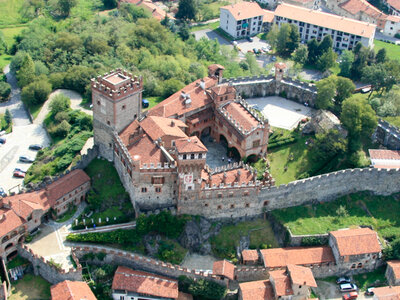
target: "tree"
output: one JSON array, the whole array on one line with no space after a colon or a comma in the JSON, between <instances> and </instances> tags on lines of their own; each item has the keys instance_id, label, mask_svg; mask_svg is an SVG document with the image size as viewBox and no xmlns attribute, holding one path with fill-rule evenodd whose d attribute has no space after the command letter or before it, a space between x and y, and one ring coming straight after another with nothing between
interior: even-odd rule
<instances>
[{"instance_id":1,"label":"tree","mask_svg":"<svg viewBox=\"0 0 400 300\"><path fill-rule=\"evenodd\" d=\"M323 72L334 66L336 61L337 55L333 50L334 49L330 48L320 56L317 61L317 68Z\"/></svg>"},{"instance_id":2,"label":"tree","mask_svg":"<svg viewBox=\"0 0 400 300\"><path fill-rule=\"evenodd\" d=\"M7 109L6 109L4 117L5 123L6 121L7 126L11 124L12 120L12 116L9 110Z\"/></svg>"},{"instance_id":3,"label":"tree","mask_svg":"<svg viewBox=\"0 0 400 300\"><path fill-rule=\"evenodd\" d=\"M286 47L287 49L287 55L291 55L299 46L300 40L300 36L299 32L298 27L293 24L290 24L290 31L289 36Z\"/></svg>"},{"instance_id":4,"label":"tree","mask_svg":"<svg viewBox=\"0 0 400 300\"><path fill-rule=\"evenodd\" d=\"M336 156L345 153L347 149L347 142L345 138L340 135L339 131L331 129L325 133L321 134L317 134L315 138L314 143L311 148L311 153L316 160L326 161L330 160Z\"/></svg>"},{"instance_id":5,"label":"tree","mask_svg":"<svg viewBox=\"0 0 400 300\"><path fill-rule=\"evenodd\" d=\"M349 139L349 148L351 152L356 152L360 146L359 141L364 137L370 137L377 125L377 118L375 112L365 98L361 95L353 95L353 96L343 101L342 107L341 120L342 124L345 126L349 133L348 137Z\"/></svg>"},{"instance_id":6,"label":"tree","mask_svg":"<svg viewBox=\"0 0 400 300\"><path fill-rule=\"evenodd\" d=\"M11 85L6 82L0 81L0 101L4 101L8 99L11 93Z\"/></svg>"},{"instance_id":7,"label":"tree","mask_svg":"<svg viewBox=\"0 0 400 300\"><path fill-rule=\"evenodd\" d=\"M279 33L279 27L275 24L274 24L268 33L266 37L267 42L271 45L272 48L276 48L277 44L277 41Z\"/></svg>"},{"instance_id":8,"label":"tree","mask_svg":"<svg viewBox=\"0 0 400 300\"><path fill-rule=\"evenodd\" d=\"M71 125L65 120L63 120L55 129L55 134L60 137L66 137L68 133L71 128Z\"/></svg>"},{"instance_id":9,"label":"tree","mask_svg":"<svg viewBox=\"0 0 400 300\"><path fill-rule=\"evenodd\" d=\"M308 64L312 65L316 64L317 61L319 56L318 54L319 52L319 46L318 42L315 38L307 42L308 54L308 58L307 60Z\"/></svg>"},{"instance_id":10,"label":"tree","mask_svg":"<svg viewBox=\"0 0 400 300\"><path fill-rule=\"evenodd\" d=\"M337 105L341 105L343 101L347 98L351 96L355 89L355 85L354 84L350 79L339 76L338 75L336 82L336 89L335 104Z\"/></svg>"},{"instance_id":11,"label":"tree","mask_svg":"<svg viewBox=\"0 0 400 300\"><path fill-rule=\"evenodd\" d=\"M389 246L384 249L383 252L384 255L386 260L389 260L400 259L400 238L397 238L390 242Z\"/></svg>"},{"instance_id":12,"label":"tree","mask_svg":"<svg viewBox=\"0 0 400 300\"><path fill-rule=\"evenodd\" d=\"M287 23L283 23L280 28L279 30L279 34L277 38L277 42L276 47L277 52L282 55L286 55L288 52L287 48L287 44L289 40L291 29L290 25Z\"/></svg>"},{"instance_id":13,"label":"tree","mask_svg":"<svg viewBox=\"0 0 400 300\"><path fill-rule=\"evenodd\" d=\"M350 78L351 74L351 67L354 60L354 56L353 52L349 51L350 50L345 50L340 57L339 68L340 66L340 71L339 75L341 76Z\"/></svg>"},{"instance_id":14,"label":"tree","mask_svg":"<svg viewBox=\"0 0 400 300\"><path fill-rule=\"evenodd\" d=\"M67 111L70 107L70 99L63 94L59 94L54 97L49 106L51 112L53 116L55 116L60 112Z\"/></svg>"},{"instance_id":15,"label":"tree","mask_svg":"<svg viewBox=\"0 0 400 300\"><path fill-rule=\"evenodd\" d=\"M50 93L52 89L51 84L46 80L42 78L37 80L36 80L23 88L21 93L21 97L24 102L31 104L38 104L42 103L47 100L47 98Z\"/></svg>"},{"instance_id":16,"label":"tree","mask_svg":"<svg viewBox=\"0 0 400 300\"><path fill-rule=\"evenodd\" d=\"M329 50L332 49L332 39L330 35L325 35L322 41L319 43L318 48L318 56L320 56Z\"/></svg>"},{"instance_id":17,"label":"tree","mask_svg":"<svg viewBox=\"0 0 400 300\"><path fill-rule=\"evenodd\" d=\"M5 40L4 36L2 32L0 32L0 55L5 54L7 50L7 44Z\"/></svg>"},{"instance_id":18,"label":"tree","mask_svg":"<svg viewBox=\"0 0 400 300\"><path fill-rule=\"evenodd\" d=\"M376 63L384 63L386 61L387 57L387 55L386 48L381 48L377 53L375 57Z\"/></svg>"},{"instance_id":19,"label":"tree","mask_svg":"<svg viewBox=\"0 0 400 300\"><path fill-rule=\"evenodd\" d=\"M108 9L112 9L117 7L117 0L102 0L104 7Z\"/></svg>"},{"instance_id":20,"label":"tree","mask_svg":"<svg viewBox=\"0 0 400 300\"><path fill-rule=\"evenodd\" d=\"M304 45L300 45L294 52L292 55L292 59L294 60L296 64L303 65L306 63L308 55L308 50L306 46Z\"/></svg>"},{"instance_id":21,"label":"tree","mask_svg":"<svg viewBox=\"0 0 400 300\"><path fill-rule=\"evenodd\" d=\"M195 1L193 0L179 0L178 9L176 16L177 19L190 20L191 20L195 19L197 11Z\"/></svg>"},{"instance_id":22,"label":"tree","mask_svg":"<svg viewBox=\"0 0 400 300\"><path fill-rule=\"evenodd\" d=\"M17 77L19 85L22 88L33 82L35 78L35 68L34 63L32 59L28 53L23 59L21 63L21 65L18 71L17 72Z\"/></svg>"},{"instance_id":23,"label":"tree","mask_svg":"<svg viewBox=\"0 0 400 300\"><path fill-rule=\"evenodd\" d=\"M336 82L335 78L331 77L329 77L319 81L316 83L317 91L317 95L316 102L315 104L318 109L327 109L333 106L333 100L336 94Z\"/></svg>"},{"instance_id":24,"label":"tree","mask_svg":"<svg viewBox=\"0 0 400 300\"><path fill-rule=\"evenodd\" d=\"M383 64L375 64L377 65L366 66L364 67L362 77L362 81L371 84L372 88L370 95L371 96L373 90L380 92L382 94L385 89L388 91L395 83L395 78L388 73L387 70Z\"/></svg>"},{"instance_id":25,"label":"tree","mask_svg":"<svg viewBox=\"0 0 400 300\"><path fill-rule=\"evenodd\" d=\"M57 7L56 5L57 10L61 16L66 17L68 17L70 14L71 9L76 5L77 1L75 0L58 0L57 3Z\"/></svg>"}]
</instances>

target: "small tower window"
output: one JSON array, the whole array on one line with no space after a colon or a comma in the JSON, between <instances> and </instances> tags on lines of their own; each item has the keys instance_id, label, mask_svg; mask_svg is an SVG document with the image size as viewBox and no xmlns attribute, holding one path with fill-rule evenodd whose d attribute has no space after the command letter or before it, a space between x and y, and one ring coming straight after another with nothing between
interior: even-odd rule
<instances>
[{"instance_id":1,"label":"small tower window","mask_svg":"<svg viewBox=\"0 0 400 300\"><path fill-rule=\"evenodd\" d=\"M144 187L141 189L142 193L146 193L147 192L147 188L145 187Z\"/></svg>"},{"instance_id":2,"label":"small tower window","mask_svg":"<svg viewBox=\"0 0 400 300\"><path fill-rule=\"evenodd\" d=\"M110 121L107 121L107 125L111 125Z\"/></svg>"},{"instance_id":3,"label":"small tower window","mask_svg":"<svg viewBox=\"0 0 400 300\"><path fill-rule=\"evenodd\" d=\"M126 109L126 105L123 105L122 108L122 110L125 110Z\"/></svg>"},{"instance_id":4,"label":"small tower window","mask_svg":"<svg viewBox=\"0 0 400 300\"><path fill-rule=\"evenodd\" d=\"M187 159L187 155L185 154L183 154L183 158L184 160Z\"/></svg>"},{"instance_id":5,"label":"small tower window","mask_svg":"<svg viewBox=\"0 0 400 300\"><path fill-rule=\"evenodd\" d=\"M100 101L98 99L97 104L97 105L101 105Z\"/></svg>"},{"instance_id":6,"label":"small tower window","mask_svg":"<svg viewBox=\"0 0 400 300\"><path fill-rule=\"evenodd\" d=\"M199 159L202 159L202 153L199 153L198 156Z\"/></svg>"}]
</instances>

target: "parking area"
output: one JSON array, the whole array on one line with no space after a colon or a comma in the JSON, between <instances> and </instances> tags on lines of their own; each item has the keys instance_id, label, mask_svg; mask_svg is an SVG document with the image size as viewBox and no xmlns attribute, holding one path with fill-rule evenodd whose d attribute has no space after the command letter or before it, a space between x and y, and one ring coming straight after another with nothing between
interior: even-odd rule
<instances>
[{"instance_id":1,"label":"parking area","mask_svg":"<svg viewBox=\"0 0 400 300\"><path fill-rule=\"evenodd\" d=\"M269 45L266 41L262 40L256 36L252 38L254 40L251 42L246 39L238 40L236 41L237 45L241 52L245 54L245 53L249 51L253 52L253 49L257 49L259 50L265 47L269 47Z\"/></svg>"},{"instance_id":2,"label":"parking area","mask_svg":"<svg viewBox=\"0 0 400 300\"><path fill-rule=\"evenodd\" d=\"M288 100L284 98L276 96L269 97L253 98L246 99L247 102L257 109L261 111L268 120L271 126L285 129L290 130L296 127L299 122L304 118L311 117L313 109L310 108L293 101Z\"/></svg>"},{"instance_id":3,"label":"parking area","mask_svg":"<svg viewBox=\"0 0 400 300\"><path fill-rule=\"evenodd\" d=\"M316 294L318 295L319 299L324 300L322 299L337 300L343 300L342 296L347 293L341 292L340 291L337 284L330 282L321 280L317 280L317 288L313 289ZM358 292L358 296L357 299L362 300L371 300L374 298L371 296L365 296L363 292Z\"/></svg>"}]
</instances>

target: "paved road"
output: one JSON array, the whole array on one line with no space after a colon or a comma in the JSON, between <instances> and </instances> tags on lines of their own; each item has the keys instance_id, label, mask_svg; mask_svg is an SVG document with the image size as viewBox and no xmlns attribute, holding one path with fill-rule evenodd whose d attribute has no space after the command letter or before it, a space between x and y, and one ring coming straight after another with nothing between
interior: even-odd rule
<instances>
[{"instance_id":1,"label":"paved road","mask_svg":"<svg viewBox=\"0 0 400 300\"><path fill-rule=\"evenodd\" d=\"M21 100L20 91L15 77L10 71L9 66L7 66L4 71L7 78L7 82L12 86L11 99L8 101L0 104L0 113L4 113L8 108L12 115L13 127L12 133L5 135L6 143L0 146L0 187L4 188L6 192L13 191L18 192L18 185L22 185L23 178L16 178L12 176L14 168L17 167L27 170L31 164L21 163L18 160L21 155L29 156L35 159L37 152L28 149L30 144L40 144L46 146L50 144L49 138L45 130L41 124L32 124L28 114Z\"/></svg>"}]
</instances>

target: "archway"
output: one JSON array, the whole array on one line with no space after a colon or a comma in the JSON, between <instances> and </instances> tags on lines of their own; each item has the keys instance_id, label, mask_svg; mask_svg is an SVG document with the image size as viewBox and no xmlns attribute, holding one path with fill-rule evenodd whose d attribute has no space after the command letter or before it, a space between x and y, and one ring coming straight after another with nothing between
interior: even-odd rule
<instances>
[{"instance_id":1,"label":"archway","mask_svg":"<svg viewBox=\"0 0 400 300\"><path fill-rule=\"evenodd\" d=\"M12 247L13 245L13 243L9 243L5 248L6 251Z\"/></svg>"},{"instance_id":2,"label":"archway","mask_svg":"<svg viewBox=\"0 0 400 300\"><path fill-rule=\"evenodd\" d=\"M18 239L18 243L21 244L24 240L24 236L22 236Z\"/></svg>"},{"instance_id":3,"label":"archway","mask_svg":"<svg viewBox=\"0 0 400 300\"><path fill-rule=\"evenodd\" d=\"M18 255L18 251L16 250L14 250L14 251L10 253L7 257L7 261L10 261L11 260Z\"/></svg>"},{"instance_id":4,"label":"archway","mask_svg":"<svg viewBox=\"0 0 400 300\"><path fill-rule=\"evenodd\" d=\"M201 132L201 136L202 138L205 137L209 136L211 132L211 127L208 127L204 128Z\"/></svg>"},{"instance_id":5,"label":"archway","mask_svg":"<svg viewBox=\"0 0 400 300\"><path fill-rule=\"evenodd\" d=\"M250 154L247 158L247 163L253 163L257 162L258 158L257 155L253 154L251 156Z\"/></svg>"},{"instance_id":6,"label":"archway","mask_svg":"<svg viewBox=\"0 0 400 300\"><path fill-rule=\"evenodd\" d=\"M228 142L224 135L220 135L219 141L221 145L225 146L223 147L228 147Z\"/></svg>"},{"instance_id":7,"label":"archway","mask_svg":"<svg viewBox=\"0 0 400 300\"><path fill-rule=\"evenodd\" d=\"M192 132L190 136L195 136L199 137L199 132L197 131L193 132Z\"/></svg>"},{"instance_id":8,"label":"archway","mask_svg":"<svg viewBox=\"0 0 400 300\"><path fill-rule=\"evenodd\" d=\"M237 149L236 147L228 147L227 152L228 150L228 157L233 159L233 161L240 161L241 157L240 153Z\"/></svg>"}]
</instances>

